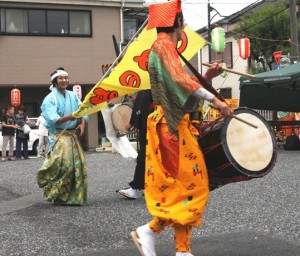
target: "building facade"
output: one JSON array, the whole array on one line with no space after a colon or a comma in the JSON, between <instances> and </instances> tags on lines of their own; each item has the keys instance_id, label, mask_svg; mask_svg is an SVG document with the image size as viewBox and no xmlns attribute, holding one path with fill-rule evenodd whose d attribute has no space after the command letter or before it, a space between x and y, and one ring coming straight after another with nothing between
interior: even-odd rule
<instances>
[{"instance_id":1,"label":"building facade","mask_svg":"<svg viewBox=\"0 0 300 256\"><path fill-rule=\"evenodd\" d=\"M125 44L129 37L139 24L140 17L132 17L130 10L144 10L143 0L131 0L127 1L111 0L94 1L66 0L57 1L53 0L32 0L12 1L0 1L0 61L1 65L0 72L0 108L2 109L10 103L10 91L14 88L18 88L21 93L21 104L25 106L28 117L34 117L40 115L40 107L44 97L49 93L50 79L50 73L59 67L64 67L69 74L71 91L74 84L81 85L83 97L102 77L102 65L113 62L116 57L116 48L111 37L115 36L118 45ZM85 145L86 149L92 150L99 146L98 140L103 126L99 113L91 115L85 138Z\"/></svg>"}]
</instances>

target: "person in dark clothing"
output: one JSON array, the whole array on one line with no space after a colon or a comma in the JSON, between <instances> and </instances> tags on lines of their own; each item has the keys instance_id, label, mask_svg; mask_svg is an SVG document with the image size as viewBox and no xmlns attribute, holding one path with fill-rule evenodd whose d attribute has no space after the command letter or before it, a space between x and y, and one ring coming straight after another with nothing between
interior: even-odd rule
<instances>
[{"instance_id":1,"label":"person in dark clothing","mask_svg":"<svg viewBox=\"0 0 300 256\"><path fill-rule=\"evenodd\" d=\"M133 129L137 131L138 153L136 166L133 180L129 184L130 187L126 189L118 190L117 191L119 194L129 199L136 199L140 196L139 190L143 190L144 188L145 167L146 147L147 120L148 115L153 112L154 106L152 99L151 90L138 91L134 104L129 124L126 125L126 128L128 131Z\"/></svg>"},{"instance_id":2,"label":"person in dark clothing","mask_svg":"<svg viewBox=\"0 0 300 256\"><path fill-rule=\"evenodd\" d=\"M23 154L24 159L28 159L29 156L28 147L29 134L25 134L23 130L19 129L17 129L16 132L16 158L20 160ZM18 112L15 116L16 121L18 126L21 128L26 124L28 124L31 122L30 121L27 115L25 115L25 109L23 106L19 106L18 108ZM23 147L23 152L22 149L22 145Z\"/></svg>"},{"instance_id":3,"label":"person in dark clothing","mask_svg":"<svg viewBox=\"0 0 300 256\"><path fill-rule=\"evenodd\" d=\"M18 127L18 126L14 117L14 108L12 105L8 105L5 110L5 114L2 121L2 134L3 138L2 149L2 161L11 160L16 160L13 156L15 135L15 131ZM6 160L7 146L9 143L9 150L8 157Z\"/></svg>"}]
</instances>

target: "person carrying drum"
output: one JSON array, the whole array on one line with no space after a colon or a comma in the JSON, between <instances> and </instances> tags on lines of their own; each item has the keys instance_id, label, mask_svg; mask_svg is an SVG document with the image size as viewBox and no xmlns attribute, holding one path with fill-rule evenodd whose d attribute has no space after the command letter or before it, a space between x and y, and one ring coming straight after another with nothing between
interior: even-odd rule
<instances>
[{"instance_id":1,"label":"person carrying drum","mask_svg":"<svg viewBox=\"0 0 300 256\"><path fill-rule=\"evenodd\" d=\"M119 194L129 199L137 199L141 193L138 192L144 189L145 167L146 144L147 122L147 118L149 114L153 111L154 107L151 93L151 89L147 90L139 91L135 99L131 116L129 123L125 125L125 126L128 131L132 129L137 130L138 151L137 162L134 174L134 178L129 184L130 187L125 189L117 190Z\"/></svg>"},{"instance_id":2,"label":"person carrying drum","mask_svg":"<svg viewBox=\"0 0 300 256\"><path fill-rule=\"evenodd\" d=\"M128 158L136 161L137 155L138 155L135 149L134 149L125 133L125 125L130 118L131 109L133 104L127 97L119 97L108 103L108 107L101 110L104 122L105 128L105 134L108 139L111 143L113 148L118 152L125 158ZM122 128L122 135L119 129Z\"/></svg>"},{"instance_id":3,"label":"person carrying drum","mask_svg":"<svg viewBox=\"0 0 300 256\"><path fill-rule=\"evenodd\" d=\"M180 41L184 28L184 21L181 6L181 0L150 5L149 14L148 29L156 28L158 33L156 41L152 45L148 66L150 77L152 95L155 106L154 112L148 116L145 177L145 197L148 209L153 218L148 224L139 227L131 233L134 242L141 254L145 256L155 256L155 236L166 227L173 227L175 232L176 256L182 255L191 256L190 243L192 228L200 226L209 194L208 176L204 159L196 138L198 131L191 122L189 116L184 107L186 103L190 106L195 105L202 99L213 103L224 116L230 116L234 113L227 104L220 101L187 74L182 67L175 45ZM205 79L211 79L221 73L221 65L215 64L205 73Z\"/></svg>"}]
</instances>

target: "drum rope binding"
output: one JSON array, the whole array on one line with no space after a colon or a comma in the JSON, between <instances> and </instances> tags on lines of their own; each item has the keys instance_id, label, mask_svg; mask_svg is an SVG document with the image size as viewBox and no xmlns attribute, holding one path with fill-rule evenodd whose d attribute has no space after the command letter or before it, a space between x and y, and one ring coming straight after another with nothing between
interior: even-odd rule
<instances>
[{"instance_id":1,"label":"drum rope binding","mask_svg":"<svg viewBox=\"0 0 300 256\"><path fill-rule=\"evenodd\" d=\"M219 143L210 147L204 148L206 149L203 149L204 154L206 154L210 152L211 151L212 151L222 145L223 145L223 142Z\"/></svg>"}]
</instances>

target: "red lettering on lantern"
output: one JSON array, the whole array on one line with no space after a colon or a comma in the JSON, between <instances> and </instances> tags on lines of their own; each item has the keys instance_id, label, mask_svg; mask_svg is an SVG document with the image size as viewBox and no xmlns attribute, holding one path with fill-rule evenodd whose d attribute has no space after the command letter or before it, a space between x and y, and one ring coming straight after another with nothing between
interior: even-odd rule
<instances>
[{"instance_id":1,"label":"red lettering on lantern","mask_svg":"<svg viewBox=\"0 0 300 256\"><path fill-rule=\"evenodd\" d=\"M135 56L133 59L134 61L138 63L139 68L140 68L145 71L149 70L148 69L149 55L150 51L149 49L145 51L139 56Z\"/></svg>"},{"instance_id":2,"label":"red lettering on lantern","mask_svg":"<svg viewBox=\"0 0 300 256\"><path fill-rule=\"evenodd\" d=\"M75 92L77 96L81 101L82 97L82 91L81 86L76 84L76 85L73 86L73 92Z\"/></svg>"},{"instance_id":3,"label":"red lettering on lantern","mask_svg":"<svg viewBox=\"0 0 300 256\"><path fill-rule=\"evenodd\" d=\"M139 88L141 84L141 79L137 73L133 71L125 71L119 78L120 84L123 86L128 87Z\"/></svg>"},{"instance_id":4,"label":"red lettering on lantern","mask_svg":"<svg viewBox=\"0 0 300 256\"><path fill-rule=\"evenodd\" d=\"M16 89L12 89L11 92L11 105L15 107L18 107L20 105L21 101L21 95L20 90L15 88Z\"/></svg>"},{"instance_id":5,"label":"red lettering on lantern","mask_svg":"<svg viewBox=\"0 0 300 256\"><path fill-rule=\"evenodd\" d=\"M96 105L100 103L105 102L109 100L111 100L118 97L118 92L116 91L111 91L105 90L101 88L97 88L92 92L96 95L95 96L91 97L90 102L91 104Z\"/></svg>"}]
</instances>

